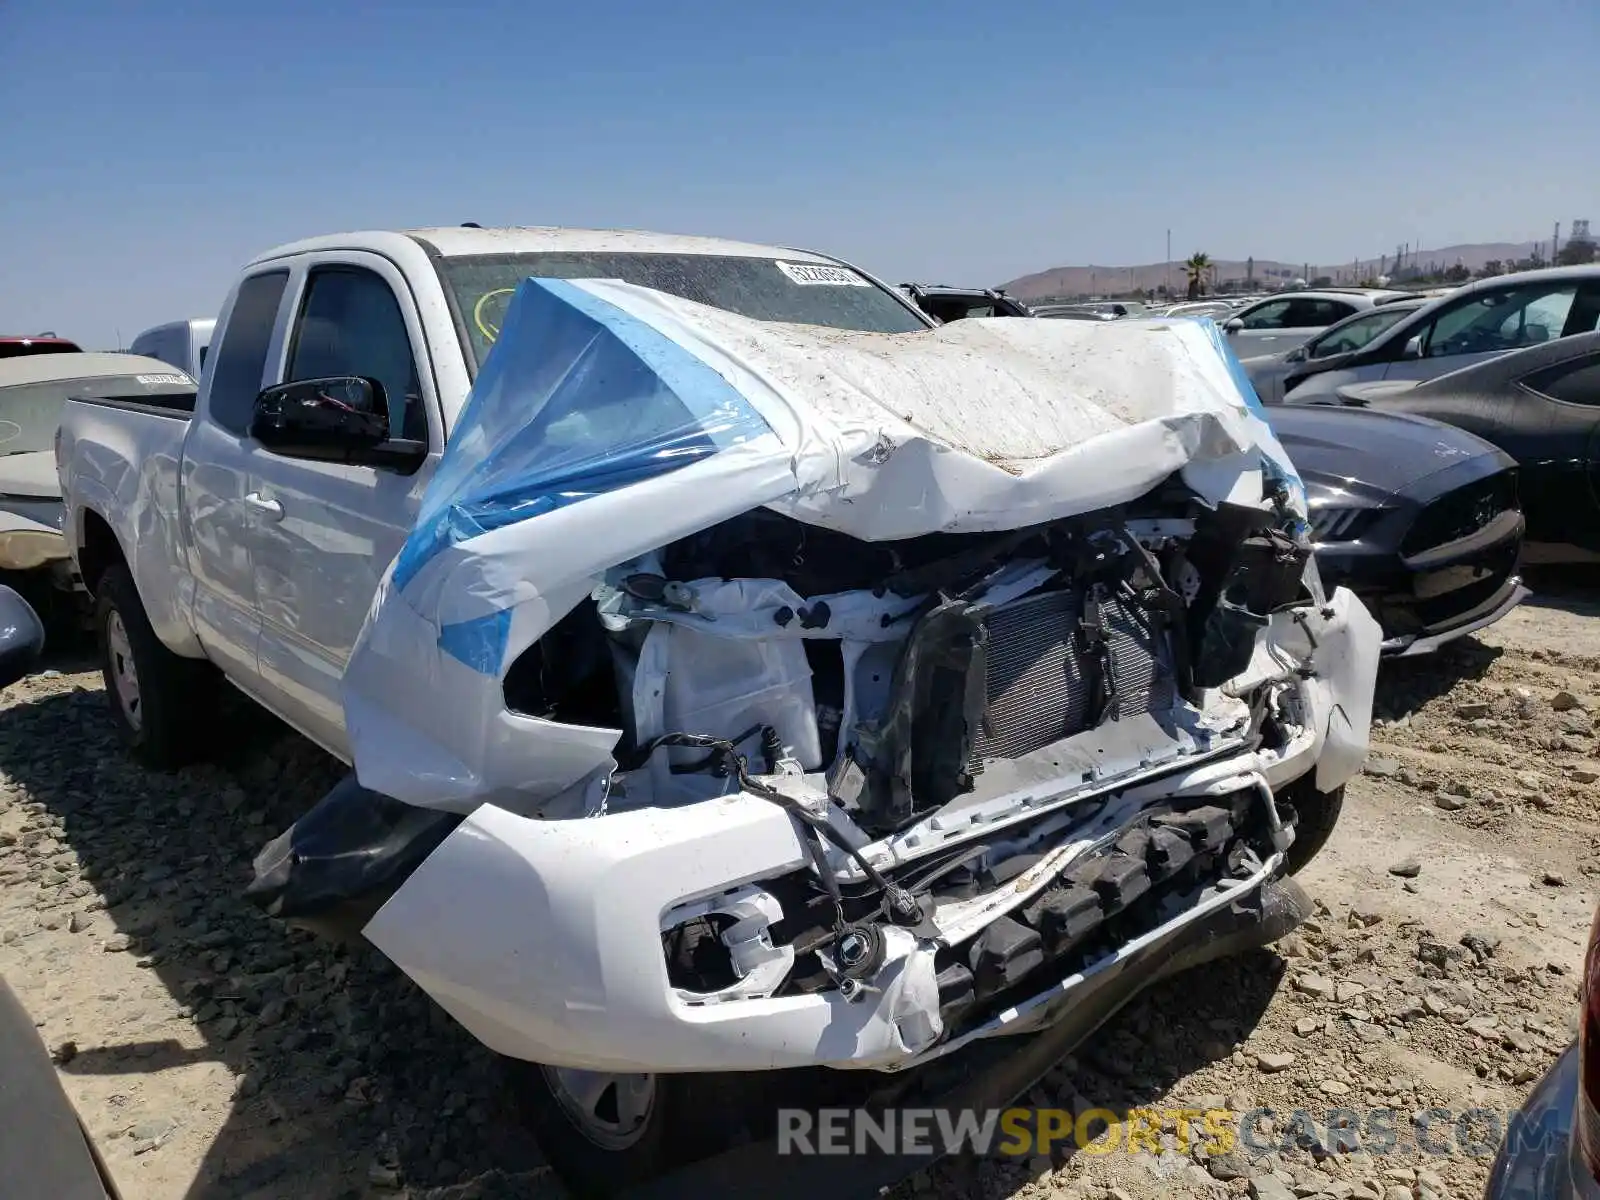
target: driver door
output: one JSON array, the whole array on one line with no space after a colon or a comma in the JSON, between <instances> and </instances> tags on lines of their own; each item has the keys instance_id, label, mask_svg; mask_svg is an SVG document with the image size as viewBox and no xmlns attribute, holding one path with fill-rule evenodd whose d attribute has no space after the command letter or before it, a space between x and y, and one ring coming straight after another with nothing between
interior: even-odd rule
<instances>
[{"instance_id":1,"label":"driver door","mask_svg":"<svg viewBox=\"0 0 1600 1200\"><path fill-rule=\"evenodd\" d=\"M262 515L253 550L255 588L262 624L258 671L270 706L331 752L348 755L339 683L381 578L413 526L423 492L444 444L433 374L416 307L402 276L383 258L357 252L329 252L300 259L291 286L293 307L277 383L346 375L376 379L384 390L391 436L426 440L431 452L421 468L413 471L282 456L259 444L252 458L251 498Z\"/></svg>"}]
</instances>

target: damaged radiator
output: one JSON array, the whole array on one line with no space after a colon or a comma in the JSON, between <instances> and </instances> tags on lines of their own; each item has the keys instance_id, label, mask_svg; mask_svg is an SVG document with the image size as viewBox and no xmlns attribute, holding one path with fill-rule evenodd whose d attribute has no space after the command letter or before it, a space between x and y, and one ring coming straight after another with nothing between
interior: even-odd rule
<instances>
[{"instance_id":1,"label":"damaged radiator","mask_svg":"<svg viewBox=\"0 0 1600 1200\"><path fill-rule=\"evenodd\" d=\"M1100 603L1098 627L1105 646L1099 650L1084 623L1085 595L1077 591L1059 590L1030 596L998 608L984 623L986 651L985 711L969 764L969 773L977 774L986 760L1016 758L1095 725L1102 695L1115 697L1115 716L1165 711L1178 702L1169 638L1143 612L1121 596Z\"/></svg>"},{"instance_id":2,"label":"damaged radiator","mask_svg":"<svg viewBox=\"0 0 1600 1200\"><path fill-rule=\"evenodd\" d=\"M921 812L928 812L969 791L987 763L1015 759L1114 719L1168 711L1179 703L1179 687L1170 629L1126 590L1095 583L1081 589L1052 589L990 608L961 599L947 600L920 618L899 657L889 713L881 729L858 728L872 786L862 795L857 818L870 828L892 829Z\"/></svg>"}]
</instances>

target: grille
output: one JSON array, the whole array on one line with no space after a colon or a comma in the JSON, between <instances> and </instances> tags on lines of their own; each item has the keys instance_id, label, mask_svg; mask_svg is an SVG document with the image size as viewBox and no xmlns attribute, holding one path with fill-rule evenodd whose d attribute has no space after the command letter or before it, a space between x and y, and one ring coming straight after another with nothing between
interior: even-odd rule
<instances>
[{"instance_id":1,"label":"grille","mask_svg":"<svg viewBox=\"0 0 1600 1200\"><path fill-rule=\"evenodd\" d=\"M1468 537L1482 528L1504 511L1518 507L1516 470L1508 469L1454 490L1428 504L1418 515L1401 546L1401 556L1409 556Z\"/></svg>"},{"instance_id":2,"label":"grille","mask_svg":"<svg viewBox=\"0 0 1600 1200\"><path fill-rule=\"evenodd\" d=\"M978 768L984 760L1015 758L1088 728L1091 716L1093 666L1082 657L1077 632L1082 600L1076 592L1056 591L1025 598L998 609L987 620L986 716L974 746L973 765ZM1101 605L1122 716L1169 709L1176 703L1176 684L1165 633L1153 637L1141 616L1119 598Z\"/></svg>"}]
</instances>

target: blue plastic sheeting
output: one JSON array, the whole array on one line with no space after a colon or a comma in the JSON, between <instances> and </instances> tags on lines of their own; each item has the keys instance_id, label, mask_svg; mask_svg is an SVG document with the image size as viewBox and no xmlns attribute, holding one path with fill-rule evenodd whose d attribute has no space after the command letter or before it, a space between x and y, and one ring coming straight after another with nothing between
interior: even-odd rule
<instances>
[{"instance_id":1,"label":"blue plastic sheeting","mask_svg":"<svg viewBox=\"0 0 1600 1200\"><path fill-rule=\"evenodd\" d=\"M485 361L421 505L417 523L397 557L392 584L402 590L437 553L466 539L682 468L709 455L769 432L768 424L724 378L684 348L619 308L565 280L528 279L520 285L508 308L499 338ZM487 618L448 628L439 645L474 667L494 656L478 639L494 635L494 621Z\"/></svg>"},{"instance_id":2,"label":"blue plastic sheeting","mask_svg":"<svg viewBox=\"0 0 1600 1200\"><path fill-rule=\"evenodd\" d=\"M1261 420L1271 426L1270 418L1241 362L1228 342L1225 334L1211 317L1195 318L1205 326L1208 337L1226 364L1230 375L1244 402ZM1306 501L1305 487L1298 474L1281 462L1264 453L1262 457L1263 474L1269 481L1283 485L1304 505ZM1304 533L1310 528L1307 522L1301 520L1298 524L1300 533Z\"/></svg>"},{"instance_id":3,"label":"blue plastic sheeting","mask_svg":"<svg viewBox=\"0 0 1600 1200\"><path fill-rule=\"evenodd\" d=\"M1238 387L1245 404L1264 418L1265 410L1249 377L1222 330L1211 317L1194 318L1202 322L1210 340L1224 360L1234 383Z\"/></svg>"},{"instance_id":4,"label":"blue plastic sheeting","mask_svg":"<svg viewBox=\"0 0 1600 1200\"><path fill-rule=\"evenodd\" d=\"M510 633L511 611L503 609L475 619L442 625L436 644L448 654L481 674L492 675L497 673L503 658L506 643Z\"/></svg>"}]
</instances>

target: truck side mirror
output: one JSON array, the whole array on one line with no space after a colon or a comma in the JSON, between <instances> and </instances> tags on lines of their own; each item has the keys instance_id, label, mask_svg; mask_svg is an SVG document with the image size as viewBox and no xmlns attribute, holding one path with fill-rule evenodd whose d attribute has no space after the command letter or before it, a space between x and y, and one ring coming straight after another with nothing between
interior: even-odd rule
<instances>
[{"instance_id":1,"label":"truck side mirror","mask_svg":"<svg viewBox=\"0 0 1600 1200\"><path fill-rule=\"evenodd\" d=\"M45 643L45 631L39 617L28 602L12 588L0 584L0 687L8 687L33 671L42 655Z\"/></svg>"},{"instance_id":2,"label":"truck side mirror","mask_svg":"<svg viewBox=\"0 0 1600 1200\"><path fill-rule=\"evenodd\" d=\"M256 398L249 434L265 448L283 456L415 470L426 457L428 447L424 442L390 438L386 398L382 384L375 379L351 376L303 380L267 387Z\"/></svg>"}]
</instances>

